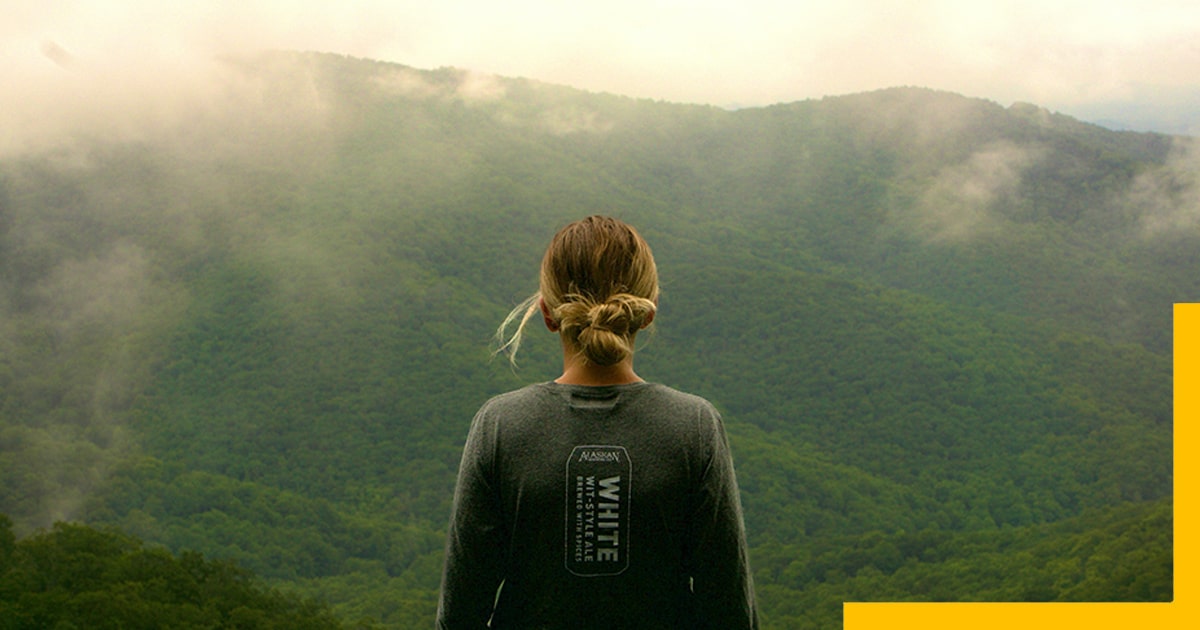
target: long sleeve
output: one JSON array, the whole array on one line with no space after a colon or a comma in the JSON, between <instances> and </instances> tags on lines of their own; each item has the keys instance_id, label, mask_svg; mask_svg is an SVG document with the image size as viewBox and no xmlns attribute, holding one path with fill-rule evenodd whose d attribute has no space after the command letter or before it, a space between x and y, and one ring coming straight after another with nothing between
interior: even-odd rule
<instances>
[{"instance_id":1,"label":"long sleeve","mask_svg":"<svg viewBox=\"0 0 1200 630\"><path fill-rule=\"evenodd\" d=\"M445 630L496 628L632 628L660 630L755 630L757 621L737 484L720 416L711 404L699 397L647 382L604 387L541 383L493 397L476 414L463 451L448 532L437 628Z\"/></svg>"},{"instance_id":2,"label":"long sleeve","mask_svg":"<svg viewBox=\"0 0 1200 630\"><path fill-rule=\"evenodd\" d=\"M713 426L710 444L712 455L695 498L689 564L700 621L704 628L723 629L756 629L758 624L752 576L750 569L739 492L725 432L718 415Z\"/></svg>"},{"instance_id":3,"label":"long sleeve","mask_svg":"<svg viewBox=\"0 0 1200 630\"><path fill-rule=\"evenodd\" d=\"M494 437L482 421L482 409L473 422L464 449L455 490L451 519L448 527L441 590L436 626L440 630L478 629L487 628L497 590L503 578L505 532L498 492L491 474L493 469Z\"/></svg>"}]
</instances>

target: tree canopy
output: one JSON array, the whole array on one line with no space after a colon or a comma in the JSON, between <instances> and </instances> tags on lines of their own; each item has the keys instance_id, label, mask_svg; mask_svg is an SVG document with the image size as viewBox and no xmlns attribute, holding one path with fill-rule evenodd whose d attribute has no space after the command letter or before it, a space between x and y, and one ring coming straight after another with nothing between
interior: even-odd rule
<instances>
[{"instance_id":1,"label":"tree canopy","mask_svg":"<svg viewBox=\"0 0 1200 630\"><path fill-rule=\"evenodd\" d=\"M285 592L329 601L313 618L404 628L431 625L454 474L470 417L490 395L557 374L554 337L532 333L517 369L489 355L491 334L510 308L535 290L538 260L557 227L591 213L613 214L636 224L655 251L664 288L653 333L639 338L638 373L713 400L726 419L737 464L765 627L829 627L844 600L1170 600L1172 513L1171 304L1200 296L1200 231L1193 212L1195 143L1187 138L1110 131L1030 106L1011 107L927 89L903 88L735 111L633 99L450 69L431 71L333 55L279 53L227 61L214 100L171 124L121 136L82 134L70 143L0 157L0 510L11 517L0 538L6 604L32 620L52 609L116 620L132 610L241 627L225 597L254 599L246 618L273 620ZM39 554L63 554L69 576L42 577ZM220 598L196 599L211 578Z\"/></svg>"}]
</instances>

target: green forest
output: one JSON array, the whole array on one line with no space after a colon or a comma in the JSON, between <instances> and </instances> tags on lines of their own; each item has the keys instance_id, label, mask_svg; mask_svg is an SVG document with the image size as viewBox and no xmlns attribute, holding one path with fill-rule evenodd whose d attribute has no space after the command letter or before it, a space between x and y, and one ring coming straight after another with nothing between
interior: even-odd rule
<instances>
[{"instance_id":1,"label":"green forest","mask_svg":"<svg viewBox=\"0 0 1200 630\"><path fill-rule=\"evenodd\" d=\"M57 523L52 530L15 542L9 518L0 518L0 621L5 629L81 628L113 629L154 628L204 629L209 628L253 628L287 630L327 630L345 627L322 601L285 594L265 586L249 572L228 561L208 561L195 551L184 551L177 557L160 547L148 548L137 540L110 529L98 529L79 524Z\"/></svg>"},{"instance_id":2,"label":"green forest","mask_svg":"<svg viewBox=\"0 0 1200 630\"><path fill-rule=\"evenodd\" d=\"M516 368L491 352L494 329L513 306L535 291L541 252L559 226L589 214L616 215L636 225L655 251L663 290L656 324L639 342L638 374L711 399L725 417L741 490L763 628L839 628L843 601L1170 601L1173 597L1172 304L1200 300L1200 151L1192 138L1107 130L1027 104L1003 105L925 88L902 88L738 110L636 99L450 68L427 70L335 55L283 52L222 60L209 97L171 123L117 131L80 128L69 140L0 155L0 515L0 615L2 628L71 627L431 628L457 461L474 411L491 395L559 375L560 349L550 333L529 335Z\"/></svg>"}]
</instances>

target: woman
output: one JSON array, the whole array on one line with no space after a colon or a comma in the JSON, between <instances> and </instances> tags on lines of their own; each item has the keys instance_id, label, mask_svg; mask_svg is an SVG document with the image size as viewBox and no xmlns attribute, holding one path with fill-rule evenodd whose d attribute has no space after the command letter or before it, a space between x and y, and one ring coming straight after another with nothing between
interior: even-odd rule
<instances>
[{"instance_id":1,"label":"woman","mask_svg":"<svg viewBox=\"0 0 1200 630\"><path fill-rule=\"evenodd\" d=\"M758 627L736 480L721 417L707 400L640 379L632 367L636 333L654 321L659 290L655 263L649 247L631 226L612 218L593 216L566 226L554 237L542 261L539 293L513 311L497 333L503 341L507 327L520 316L516 332L503 346L515 353L526 322L539 310L548 329L561 337L564 372L556 380L519 389L489 400L474 417L461 462L448 535L437 624L442 629L475 628L737 629Z\"/></svg>"}]
</instances>

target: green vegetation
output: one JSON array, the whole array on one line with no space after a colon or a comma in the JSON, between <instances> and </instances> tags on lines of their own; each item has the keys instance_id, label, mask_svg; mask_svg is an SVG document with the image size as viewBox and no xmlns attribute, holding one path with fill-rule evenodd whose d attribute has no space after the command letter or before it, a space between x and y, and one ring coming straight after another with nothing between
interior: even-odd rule
<instances>
[{"instance_id":1,"label":"green vegetation","mask_svg":"<svg viewBox=\"0 0 1200 630\"><path fill-rule=\"evenodd\" d=\"M558 349L551 335L532 332L517 370L488 355L490 334L511 306L534 290L541 251L559 225L589 213L612 213L635 223L655 249L664 285L656 331L642 340L638 373L712 399L726 417L737 462L765 628L835 627L843 600L1170 600L1172 596L1171 304L1200 296L1200 230L1187 205L1197 191L1187 139L1109 131L1026 106L1008 107L927 90L901 89L739 111L651 102L443 69L431 72L327 55L277 54L227 64L230 111L199 109L185 127L159 129L119 141L98 135L0 160L0 508L15 524L0 541L6 607L44 597L89 598L165 610L186 605L198 624L235 623L220 600L150 599L165 588L113 567L94 583L31 594L12 559L52 545L79 562L149 563L199 584L200 568L242 585L267 615L279 601L326 601L339 622L401 629L433 625L445 525L459 452L473 411L490 395L556 374ZM93 620L121 618L100 608L66 607Z\"/></svg>"},{"instance_id":2,"label":"green vegetation","mask_svg":"<svg viewBox=\"0 0 1200 630\"><path fill-rule=\"evenodd\" d=\"M163 628L198 629L223 628L309 630L335 629L343 627L326 605L266 588L244 570L228 562L208 561L195 552L184 552L177 557L160 548L147 548L139 541L117 532L59 523L53 530L15 543L8 518L0 515L0 616L4 628L21 629L66 628L159 629Z\"/></svg>"}]
</instances>

